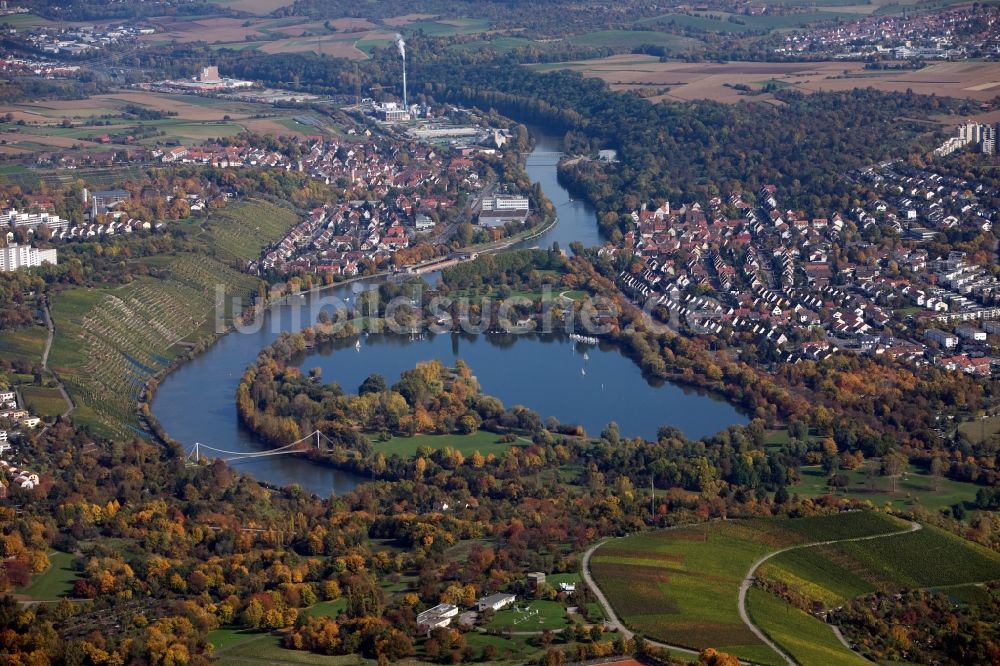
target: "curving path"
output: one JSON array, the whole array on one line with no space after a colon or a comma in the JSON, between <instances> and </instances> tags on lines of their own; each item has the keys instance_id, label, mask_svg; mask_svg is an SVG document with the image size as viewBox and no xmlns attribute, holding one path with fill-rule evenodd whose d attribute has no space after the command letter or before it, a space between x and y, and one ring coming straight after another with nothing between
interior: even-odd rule
<instances>
[{"instance_id":1,"label":"curving path","mask_svg":"<svg viewBox=\"0 0 1000 666\"><path fill-rule=\"evenodd\" d=\"M755 574L761 565L775 556L788 551L837 543L863 541L901 535L922 529L922 525L912 520L910 527L904 530L884 534L816 542L787 547L770 553L757 560L748 571L741 585L739 592L738 606L739 614L745 625L763 642L783 659L790 666L796 666L796 662L751 621L746 610L746 596L755 578ZM835 634L850 649L851 649L836 630Z\"/></svg>"},{"instance_id":2,"label":"curving path","mask_svg":"<svg viewBox=\"0 0 1000 666\"><path fill-rule=\"evenodd\" d=\"M777 555L787 551L845 542L863 541L900 535L920 530L924 526L912 520L910 526L906 529L895 532L868 536L815 542L787 547L770 553L755 561L744 578L739 591L738 604L739 615L744 623L760 640L777 654L790 666L798 666L796 662L751 621L746 610L746 596L755 578L756 571L767 561ZM590 587L601 606L607 618L607 623L613 631L617 631L627 638L632 638L635 634L626 627L617 615L609 602L592 577L590 569L590 559L594 552L608 541L604 540L593 545L584 553L581 570L583 580ZM666 644L646 639L649 644L690 655L698 655L698 651L679 646ZM830 625L835 635L846 648L857 654L845 639L836 626ZM750 662L741 661L742 665Z\"/></svg>"}]
</instances>

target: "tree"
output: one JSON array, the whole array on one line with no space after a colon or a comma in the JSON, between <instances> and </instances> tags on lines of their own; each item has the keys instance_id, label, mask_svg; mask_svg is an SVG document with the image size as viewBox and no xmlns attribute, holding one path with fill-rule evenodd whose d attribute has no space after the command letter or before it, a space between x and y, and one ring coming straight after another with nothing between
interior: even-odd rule
<instances>
[{"instance_id":1,"label":"tree","mask_svg":"<svg viewBox=\"0 0 1000 666\"><path fill-rule=\"evenodd\" d=\"M894 449L882 457L882 471L883 475L888 476L892 481L892 492L895 493L897 489L897 481L904 471L908 461L902 454Z\"/></svg>"},{"instance_id":2,"label":"tree","mask_svg":"<svg viewBox=\"0 0 1000 666\"><path fill-rule=\"evenodd\" d=\"M930 471L932 479L933 488L935 492L940 491L941 481L944 474L944 464L940 457L936 456L931 460L930 467Z\"/></svg>"}]
</instances>

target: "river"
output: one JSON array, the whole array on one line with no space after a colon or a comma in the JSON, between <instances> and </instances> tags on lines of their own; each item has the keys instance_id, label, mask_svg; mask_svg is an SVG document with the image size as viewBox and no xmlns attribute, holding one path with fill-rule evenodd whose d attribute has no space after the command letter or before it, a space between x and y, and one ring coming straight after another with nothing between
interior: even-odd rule
<instances>
[{"instance_id":1,"label":"river","mask_svg":"<svg viewBox=\"0 0 1000 666\"><path fill-rule=\"evenodd\" d=\"M616 420L623 435L653 437L659 425L674 425L694 439L746 420L732 406L713 397L670 384L654 385L643 379L637 366L615 349L584 346L553 336L464 336L444 334L412 341L400 337L368 336L360 349L322 350L309 355L302 364L304 368L322 367L324 381L337 383L352 393L367 376L378 371L391 383L417 362L437 358L447 364L460 357L470 365L485 393L497 396L507 405L522 404L540 413L543 418L553 416L566 423L578 423L595 436L608 421ZM211 348L164 379L153 398L152 411L168 434L188 448L196 442L230 452L259 452L266 448L237 421L234 393L244 369L283 331L296 331L316 321L319 310L332 298L353 298L376 282L361 281L274 305L264 315L257 331L228 333ZM601 243L594 209L573 197L557 182L556 169L560 139L535 131L536 146L527 160L527 173L556 205L559 224L526 245L548 247L555 241L565 250L576 239L588 246ZM354 475L289 455L262 459L234 460L230 464L262 481L278 485L297 484L307 491L325 496L347 492L364 480Z\"/></svg>"}]
</instances>

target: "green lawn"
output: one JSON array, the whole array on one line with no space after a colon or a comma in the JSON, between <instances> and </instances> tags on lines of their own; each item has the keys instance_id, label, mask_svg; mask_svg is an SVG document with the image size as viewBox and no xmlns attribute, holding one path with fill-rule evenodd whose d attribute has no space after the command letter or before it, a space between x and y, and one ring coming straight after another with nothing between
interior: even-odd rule
<instances>
[{"instance_id":1,"label":"green lawn","mask_svg":"<svg viewBox=\"0 0 1000 666\"><path fill-rule=\"evenodd\" d=\"M591 570L602 590L618 613L630 628L650 638L695 649L714 647L746 659L768 664L780 664L780 660L743 623L738 615L737 602L739 585L753 562L761 556L787 546L820 540L889 533L906 527L904 522L876 512L857 512L790 520L768 519L716 522L611 540L597 550L591 560Z\"/></svg>"},{"instance_id":2,"label":"green lawn","mask_svg":"<svg viewBox=\"0 0 1000 666\"><path fill-rule=\"evenodd\" d=\"M539 600L520 600L510 606L497 612L494 619L486 626L491 629L509 629L513 631L541 631L547 629L556 629L564 627L568 624L565 605L560 602Z\"/></svg>"},{"instance_id":3,"label":"green lawn","mask_svg":"<svg viewBox=\"0 0 1000 666\"><path fill-rule=\"evenodd\" d=\"M22 386L17 388L25 402L26 408L34 415L47 419L57 417L67 410L68 406L58 389L33 386Z\"/></svg>"},{"instance_id":4,"label":"green lawn","mask_svg":"<svg viewBox=\"0 0 1000 666\"><path fill-rule=\"evenodd\" d=\"M50 564L48 569L34 577L27 587L16 589L18 593L26 595L34 600L47 601L68 596L72 591L74 581L77 579L77 573L73 567L73 554L55 551L49 554Z\"/></svg>"},{"instance_id":5,"label":"green lawn","mask_svg":"<svg viewBox=\"0 0 1000 666\"><path fill-rule=\"evenodd\" d=\"M225 666L259 666L266 663L274 666L298 664L306 666L357 666L375 664L357 655L328 656L302 651L289 650L281 647L281 636L273 634L257 634L244 640L235 641L225 648L217 649L214 654L219 660L215 663Z\"/></svg>"},{"instance_id":6,"label":"green lawn","mask_svg":"<svg viewBox=\"0 0 1000 666\"><path fill-rule=\"evenodd\" d=\"M811 666L862 666L870 663L844 647L836 638L831 627L820 620L788 604L782 600L756 587L749 591L747 601L748 612L753 622L800 664Z\"/></svg>"},{"instance_id":7,"label":"green lawn","mask_svg":"<svg viewBox=\"0 0 1000 666\"><path fill-rule=\"evenodd\" d=\"M528 636L513 636L509 638L475 632L465 634L466 643L475 649L478 656L486 645L493 645L498 651L498 660L517 660L522 663L541 650L528 643Z\"/></svg>"},{"instance_id":8,"label":"green lawn","mask_svg":"<svg viewBox=\"0 0 1000 666\"><path fill-rule=\"evenodd\" d=\"M336 600L319 602L305 610L305 614L314 617L329 617L334 618L342 611L346 609L347 605L347 598L341 598Z\"/></svg>"},{"instance_id":9,"label":"green lawn","mask_svg":"<svg viewBox=\"0 0 1000 666\"><path fill-rule=\"evenodd\" d=\"M214 647L215 651L232 648L262 636L263 632L234 627L230 626L217 629L208 634L208 640Z\"/></svg>"},{"instance_id":10,"label":"green lawn","mask_svg":"<svg viewBox=\"0 0 1000 666\"><path fill-rule=\"evenodd\" d=\"M890 502L897 507L911 507L919 505L932 510L937 510L959 503L965 503L971 507L979 487L974 484L943 478L938 480L938 490L934 489L934 479L919 468L911 465L904 476L896 481L896 493L892 492L892 480L886 477L876 476L871 483L863 466L855 470L841 470L837 472L850 478L846 489L833 490L827 484L827 478L819 467L805 467L800 470L800 482L788 488L790 493L797 493L803 497L817 497L829 494L841 495L861 500L868 500L878 507ZM867 464L879 464L875 461Z\"/></svg>"},{"instance_id":11,"label":"green lawn","mask_svg":"<svg viewBox=\"0 0 1000 666\"><path fill-rule=\"evenodd\" d=\"M490 453L499 455L505 452L512 444L501 443L499 435L486 431L480 430L468 435L453 434L447 435L418 435L411 437L393 437L387 441L381 442L373 439L375 449L387 456L396 455L404 457L415 457L419 447L427 447L434 450L450 447L459 451L467 457L478 451L484 456Z\"/></svg>"}]
</instances>

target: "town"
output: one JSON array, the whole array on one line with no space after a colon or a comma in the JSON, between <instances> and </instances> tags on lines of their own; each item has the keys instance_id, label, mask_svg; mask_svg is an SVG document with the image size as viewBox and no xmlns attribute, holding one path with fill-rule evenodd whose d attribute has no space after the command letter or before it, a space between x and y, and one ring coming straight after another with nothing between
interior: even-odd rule
<instances>
[{"instance_id":1,"label":"town","mask_svg":"<svg viewBox=\"0 0 1000 666\"><path fill-rule=\"evenodd\" d=\"M757 194L758 205L751 205L740 196L710 199L705 208L695 202L673 210L667 202L655 209L637 210L631 215L637 230L625 234L623 247L605 246L600 252L609 257L625 250L642 259L641 271L620 273L621 287L668 320L682 322L693 331L755 341L777 351L784 362L825 358L836 351L897 357L976 375L990 375L1000 369L1000 283L989 268L992 245L976 247L978 237L986 244L1000 211L982 203L1000 197L992 188L891 161L850 175L871 192L867 204L826 218L810 218L782 207L770 185ZM965 234L975 251L951 251L941 257L928 250L938 235L951 231ZM890 244L870 241L885 232L897 239Z\"/></svg>"}]
</instances>

